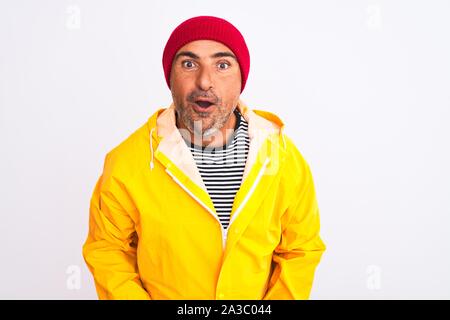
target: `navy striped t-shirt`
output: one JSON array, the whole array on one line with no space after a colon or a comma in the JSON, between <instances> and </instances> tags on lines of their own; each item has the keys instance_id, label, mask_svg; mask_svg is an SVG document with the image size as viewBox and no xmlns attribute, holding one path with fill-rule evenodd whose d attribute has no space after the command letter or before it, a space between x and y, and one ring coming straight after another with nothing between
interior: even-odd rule
<instances>
[{"instance_id":1,"label":"navy striped t-shirt","mask_svg":"<svg viewBox=\"0 0 450 320\"><path fill-rule=\"evenodd\" d=\"M240 187L247 158L249 147L248 124L236 108L234 112L236 116L236 125L233 133L226 145L219 147L203 147L187 142L211 199L224 229L228 228L230 220L230 215L235 196Z\"/></svg>"}]
</instances>

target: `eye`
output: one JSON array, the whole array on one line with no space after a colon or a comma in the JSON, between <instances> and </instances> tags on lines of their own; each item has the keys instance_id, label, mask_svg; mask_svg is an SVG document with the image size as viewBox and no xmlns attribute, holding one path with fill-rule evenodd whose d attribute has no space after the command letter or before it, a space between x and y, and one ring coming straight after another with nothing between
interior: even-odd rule
<instances>
[{"instance_id":1,"label":"eye","mask_svg":"<svg viewBox=\"0 0 450 320\"><path fill-rule=\"evenodd\" d=\"M230 66L231 65L227 62L221 62L217 65L219 65L219 69L224 70L228 69Z\"/></svg>"},{"instance_id":2,"label":"eye","mask_svg":"<svg viewBox=\"0 0 450 320\"><path fill-rule=\"evenodd\" d=\"M188 60L184 60L183 62L182 60L182 66L187 68L189 69L193 67L194 67L194 63L192 61Z\"/></svg>"}]
</instances>

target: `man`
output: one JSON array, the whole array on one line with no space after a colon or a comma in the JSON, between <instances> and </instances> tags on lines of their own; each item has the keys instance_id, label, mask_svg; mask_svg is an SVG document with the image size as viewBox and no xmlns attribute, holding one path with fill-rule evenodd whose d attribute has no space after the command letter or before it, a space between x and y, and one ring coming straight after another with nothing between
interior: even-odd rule
<instances>
[{"instance_id":1,"label":"man","mask_svg":"<svg viewBox=\"0 0 450 320\"><path fill-rule=\"evenodd\" d=\"M250 57L244 38L232 24L218 17L200 16L186 20L172 32L163 53L164 73L173 98L170 107L156 111L144 125L106 155L103 171L96 185L91 201L88 237L83 247L83 256L94 278L99 299L305 299L309 297L315 271L325 247L319 235L319 212L310 168L292 141L282 131L284 126L281 120L270 112L252 110L239 98L249 74Z\"/></svg>"}]
</instances>

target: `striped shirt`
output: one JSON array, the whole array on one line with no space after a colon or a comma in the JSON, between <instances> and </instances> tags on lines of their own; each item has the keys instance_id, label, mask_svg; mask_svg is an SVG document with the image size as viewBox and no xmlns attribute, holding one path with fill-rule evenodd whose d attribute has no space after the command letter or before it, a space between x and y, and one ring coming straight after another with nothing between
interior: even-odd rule
<instances>
[{"instance_id":1,"label":"striped shirt","mask_svg":"<svg viewBox=\"0 0 450 320\"><path fill-rule=\"evenodd\" d=\"M207 190L216 210L219 219L224 229L228 228L230 221L230 216L235 196L240 187L247 158L249 147L248 124L236 108L235 110L236 120L236 125L233 133L226 145L214 148L209 146L204 147L195 145L193 143L187 142Z\"/></svg>"}]
</instances>

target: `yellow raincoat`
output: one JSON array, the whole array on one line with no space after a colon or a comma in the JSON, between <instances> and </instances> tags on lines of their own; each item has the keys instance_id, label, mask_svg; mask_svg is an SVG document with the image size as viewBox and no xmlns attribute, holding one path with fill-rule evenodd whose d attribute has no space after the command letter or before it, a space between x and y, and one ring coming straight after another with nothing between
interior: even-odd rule
<instances>
[{"instance_id":1,"label":"yellow raincoat","mask_svg":"<svg viewBox=\"0 0 450 320\"><path fill-rule=\"evenodd\" d=\"M309 166L291 140L284 134L282 121L272 113L249 109L241 99L237 106L248 123L250 147L241 187L235 197L228 231L223 229L194 160L175 123L174 105L154 113L146 123L106 155L103 171L95 187L90 205L89 232L83 247L83 256L94 278L99 299L308 299L315 271L325 247L319 235L320 221L313 180Z\"/></svg>"}]
</instances>

